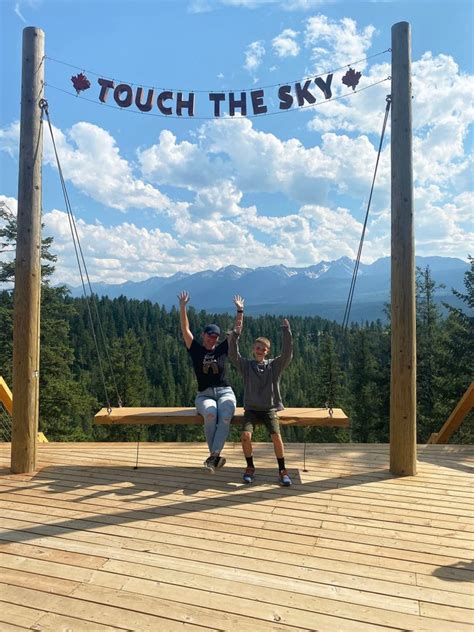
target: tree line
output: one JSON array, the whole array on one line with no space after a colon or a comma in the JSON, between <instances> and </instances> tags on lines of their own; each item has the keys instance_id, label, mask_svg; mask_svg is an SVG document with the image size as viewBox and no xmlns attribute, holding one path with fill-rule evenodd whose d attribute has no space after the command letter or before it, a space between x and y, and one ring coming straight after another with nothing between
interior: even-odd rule
<instances>
[{"instance_id":1,"label":"tree line","mask_svg":"<svg viewBox=\"0 0 474 632\"><path fill-rule=\"evenodd\" d=\"M52 441L123 441L133 440L168 441L205 440L200 426L93 426L92 419L97 410L108 405L117 406L117 392L125 406L193 406L197 383L181 336L178 309L168 310L158 304L125 298L71 298L66 287L52 287L49 280L54 269L55 258L51 253L52 240L43 240L43 252L41 314L40 401L40 429ZM345 332L339 324L316 317L305 317L288 315L294 336L294 359L282 377L282 399L288 407L335 407L344 409L351 421L349 429L284 427L286 441L351 442L387 442L389 437L390 359L390 325L379 321L351 325ZM470 258L470 266L465 275L463 292L454 291L460 307L446 306L447 314L443 317L435 301L437 287L429 268L417 271L417 400L418 442L426 442L432 432L438 431L470 383L474 354L474 259ZM0 292L0 373L10 385L12 381L13 298L10 289ZM258 317L245 316L241 345L242 355L250 355L252 341L260 335L272 340L272 354L278 354L281 343L281 317L263 315ZM190 326L196 337L206 323L216 322L224 333L233 325L233 314L211 314L191 308L189 312ZM14 242L16 234L15 218L0 208L4 224L0 231L0 244L4 247ZM471 413L453 438L453 442L472 443L474 438L473 417ZM230 381L241 405L243 392L242 378L229 364ZM13 280L13 262L0 262L0 283ZM266 440L265 430L258 429L255 439ZM233 426L230 439L238 440L239 429ZM106 341L102 345L100 327ZM100 363L97 356L96 343L100 352Z\"/></svg>"}]
</instances>

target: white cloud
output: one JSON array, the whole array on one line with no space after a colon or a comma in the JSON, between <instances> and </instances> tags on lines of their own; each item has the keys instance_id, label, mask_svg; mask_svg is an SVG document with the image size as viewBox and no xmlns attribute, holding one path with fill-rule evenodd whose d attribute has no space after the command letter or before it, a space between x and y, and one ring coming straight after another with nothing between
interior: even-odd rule
<instances>
[{"instance_id":1,"label":"white cloud","mask_svg":"<svg viewBox=\"0 0 474 632\"><path fill-rule=\"evenodd\" d=\"M425 53L420 60L413 63L413 94L415 171L420 182L450 183L467 169L472 156L466 155L465 143L469 129L474 120L474 108L472 97L474 90L474 76L462 73L452 58L446 55L440 55L433 57L431 53Z\"/></svg>"},{"instance_id":2,"label":"white cloud","mask_svg":"<svg viewBox=\"0 0 474 632\"><path fill-rule=\"evenodd\" d=\"M256 265L266 265L269 257L283 263L288 259L288 252L279 244L269 247L256 240L246 227L232 221L205 219L190 222L183 218L178 218L175 225L177 237L158 229L149 230L126 222L116 226L105 226L99 223L89 224L82 220L78 220L78 230L91 280L118 283L128 280L142 280L154 275L169 275L178 271L188 272L220 267L240 261L246 263L250 261ZM56 279L77 286L79 281L66 213L55 209L44 215L45 233L54 237L53 251L58 255Z\"/></svg>"},{"instance_id":3,"label":"white cloud","mask_svg":"<svg viewBox=\"0 0 474 632\"><path fill-rule=\"evenodd\" d=\"M250 74L255 75L256 71L260 66L263 60L265 53L264 43L261 41L255 41L247 46L245 53L245 60L244 67Z\"/></svg>"},{"instance_id":4,"label":"white cloud","mask_svg":"<svg viewBox=\"0 0 474 632\"><path fill-rule=\"evenodd\" d=\"M354 93L341 83L342 73L337 73L334 77L331 87L334 97L350 94L347 98L324 101L319 107L314 108L314 118L308 123L308 129L318 132L340 131L350 133L367 133L380 135L386 106L386 96L390 93L391 85L387 79L390 75L390 65L386 63L379 63L372 66L363 73L358 86L358 90L368 86L373 86L365 90ZM390 118L387 132L390 130Z\"/></svg>"},{"instance_id":5,"label":"white cloud","mask_svg":"<svg viewBox=\"0 0 474 632\"><path fill-rule=\"evenodd\" d=\"M314 72L319 73L325 72L337 67L344 66L357 60L365 58L372 43L372 39L376 31L375 27L371 25L366 26L362 30L358 30L356 21L350 18L345 17L339 20L332 20L323 14L307 18L305 33L305 43L311 50L311 56L314 63ZM366 63L360 63L359 67L363 69Z\"/></svg>"},{"instance_id":6,"label":"white cloud","mask_svg":"<svg viewBox=\"0 0 474 632\"><path fill-rule=\"evenodd\" d=\"M15 217L17 214L17 206L18 206L16 198L10 197L4 195L0 195L0 205L5 206L7 211L10 211Z\"/></svg>"},{"instance_id":7,"label":"white cloud","mask_svg":"<svg viewBox=\"0 0 474 632\"><path fill-rule=\"evenodd\" d=\"M200 189L197 194L194 203L189 206L188 211L190 217L210 217L217 221L224 217L237 217L245 211L239 206L242 198L242 192L236 188L233 182L228 180L216 181L212 186L210 186Z\"/></svg>"},{"instance_id":8,"label":"white cloud","mask_svg":"<svg viewBox=\"0 0 474 632\"><path fill-rule=\"evenodd\" d=\"M169 211L172 205L169 199L153 186L135 178L130 164L121 155L115 140L106 130L86 122L75 123L66 136L59 130L55 130L55 137L64 174L78 189L107 206L123 211L131 207L154 209L158 212ZM55 160L49 140L45 137L45 160L55 166Z\"/></svg>"},{"instance_id":9,"label":"white cloud","mask_svg":"<svg viewBox=\"0 0 474 632\"><path fill-rule=\"evenodd\" d=\"M4 129L0 129L0 150L8 154L11 158L15 158L18 154L19 149L20 127L20 121L15 121L8 126Z\"/></svg>"},{"instance_id":10,"label":"white cloud","mask_svg":"<svg viewBox=\"0 0 474 632\"><path fill-rule=\"evenodd\" d=\"M296 138L283 141L274 135L256 130L249 119L237 121L214 121L201 127L201 137L206 140L202 147L226 157L227 174L231 176L239 188L245 192L283 193L297 203L326 203L328 194L331 189L359 198L367 195L376 159L376 149L365 135L351 139L348 135L324 134L321 145L307 148ZM388 161L383 157L380 166L379 187L385 186L388 175Z\"/></svg>"},{"instance_id":11,"label":"white cloud","mask_svg":"<svg viewBox=\"0 0 474 632\"><path fill-rule=\"evenodd\" d=\"M281 3L282 8L287 11L309 11L321 6L325 4L331 4L337 0L283 0Z\"/></svg>"},{"instance_id":12,"label":"white cloud","mask_svg":"<svg viewBox=\"0 0 474 632\"><path fill-rule=\"evenodd\" d=\"M143 280L153 275L162 273L169 274L172 269L174 259L185 260L185 247L169 234L158 229L148 230L127 222L114 226L106 226L98 222L91 224L79 219L77 225L81 245L91 279L95 281L101 280L116 283L128 280ZM58 255L57 270L56 276L61 282L78 285L79 278L67 214L59 209L44 214L45 234L54 237L53 252Z\"/></svg>"},{"instance_id":13,"label":"white cloud","mask_svg":"<svg viewBox=\"0 0 474 632\"><path fill-rule=\"evenodd\" d=\"M85 122L78 122L66 133L53 126L53 132L61 166L65 179L70 181L77 189L106 206L122 211L132 208L149 208L159 213L175 214L182 211L182 205L173 203L169 198L151 185L134 177L132 164L120 156L120 152L115 140L107 131L95 125ZM0 149L15 158L18 153L20 123L16 122L4 130L0 130ZM55 168L57 164L49 133L44 133L44 161Z\"/></svg>"},{"instance_id":14,"label":"white cloud","mask_svg":"<svg viewBox=\"0 0 474 632\"><path fill-rule=\"evenodd\" d=\"M14 7L14 11L17 16L19 17L22 22L26 23L27 21L21 12L20 6L20 2L16 2Z\"/></svg>"},{"instance_id":15,"label":"white cloud","mask_svg":"<svg viewBox=\"0 0 474 632\"><path fill-rule=\"evenodd\" d=\"M144 177L151 179L156 183L176 186L194 190L211 185L216 179L225 177L226 167L222 160L217 157L213 157L200 149L198 145L187 141L177 142L176 136L170 130L162 130L157 143L146 149L140 150L137 155Z\"/></svg>"},{"instance_id":16,"label":"white cloud","mask_svg":"<svg viewBox=\"0 0 474 632\"><path fill-rule=\"evenodd\" d=\"M225 6L230 7L247 9L251 10L260 8L269 5L274 5L286 11L308 11L325 4L330 4L336 0L191 0L188 10L192 13L200 13L213 11Z\"/></svg>"},{"instance_id":17,"label":"white cloud","mask_svg":"<svg viewBox=\"0 0 474 632\"><path fill-rule=\"evenodd\" d=\"M300 51L300 47L296 40L298 32L288 28L284 30L272 40L272 46L276 55L281 58L290 57L294 57L298 55Z\"/></svg>"}]
</instances>

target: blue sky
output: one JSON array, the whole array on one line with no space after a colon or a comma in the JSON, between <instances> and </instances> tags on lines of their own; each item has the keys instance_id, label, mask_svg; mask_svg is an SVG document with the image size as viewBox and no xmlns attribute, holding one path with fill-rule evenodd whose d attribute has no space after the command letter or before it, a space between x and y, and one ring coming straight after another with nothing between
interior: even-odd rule
<instances>
[{"instance_id":1,"label":"blue sky","mask_svg":"<svg viewBox=\"0 0 474 632\"><path fill-rule=\"evenodd\" d=\"M417 254L467 257L472 245L473 8L471 2L327 2L315 0L271 0L93 1L1 0L1 44L0 199L16 213L21 52L22 29L29 24L43 28L46 36L46 95L60 156L92 279L117 282L232 265L251 266L278 264L302 266L356 254L373 171L387 95L390 89L390 53L385 53L353 66L362 73L360 85L368 90L310 108L295 108L277 115L201 120L184 116L180 119L136 113L136 108L107 107L99 103L98 76L140 85L196 92L196 117L209 115L208 91L251 91L266 86L265 101L276 112L278 86L328 71L389 49L391 25L404 19L412 25L415 194ZM58 257L56 279L77 285L72 243L49 139L45 132L43 202L45 233L53 236ZM366 263L390 253L390 131L388 127L363 254ZM70 76L84 69L92 85L83 98L74 96ZM341 72L333 74L333 96L347 94Z\"/></svg>"}]
</instances>

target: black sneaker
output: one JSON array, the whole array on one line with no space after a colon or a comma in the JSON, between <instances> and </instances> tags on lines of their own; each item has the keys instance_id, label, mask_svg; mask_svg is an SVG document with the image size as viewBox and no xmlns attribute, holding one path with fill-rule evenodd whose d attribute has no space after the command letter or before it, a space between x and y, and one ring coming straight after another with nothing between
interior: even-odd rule
<instances>
[{"instance_id":1,"label":"black sneaker","mask_svg":"<svg viewBox=\"0 0 474 632\"><path fill-rule=\"evenodd\" d=\"M209 456L204 462L203 464L206 471L213 474L215 473L216 465L216 457L214 456Z\"/></svg>"},{"instance_id":2,"label":"black sneaker","mask_svg":"<svg viewBox=\"0 0 474 632\"><path fill-rule=\"evenodd\" d=\"M256 468L248 466L250 467L247 467L243 475L243 482L247 484L248 484L252 483L255 479L255 469Z\"/></svg>"},{"instance_id":3,"label":"black sneaker","mask_svg":"<svg viewBox=\"0 0 474 632\"><path fill-rule=\"evenodd\" d=\"M215 463L215 469L220 469L225 465L226 461L227 460L223 457L217 456L216 455L214 465Z\"/></svg>"}]
</instances>

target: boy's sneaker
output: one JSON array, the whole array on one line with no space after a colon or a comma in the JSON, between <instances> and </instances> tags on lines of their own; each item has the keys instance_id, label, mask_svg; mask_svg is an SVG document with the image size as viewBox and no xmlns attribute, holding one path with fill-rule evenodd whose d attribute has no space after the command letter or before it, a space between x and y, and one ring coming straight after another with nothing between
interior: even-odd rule
<instances>
[{"instance_id":1,"label":"boy's sneaker","mask_svg":"<svg viewBox=\"0 0 474 632\"><path fill-rule=\"evenodd\" d=\"M243 482L248 484L253 482L255 479L255 468L253 467L247 467L243 475Z\"/></svg>"},{"instance_id":2,"label":"boy's sneaker","mask_svg":"<svg viewBox=\"0 0 474 632\"><path fill-rule=\"evenodd\" d=\"M215 456L209 456L204 462L203 464L206 471L213 474L215 473L216 466L215 462L216 458Z\"/></svg>"},{"instance_id":3,"label":"boy's sneaker","mask_svg":"<svg viewBox=\"0 0 474 632\"><path fill-rule=\"evenodd\" d=\"M291 486L292 484L291 478L290 478L286 469L280 471L279 476L279 481L280 485L285 486Z\"/></svg>"}]
</instances>

